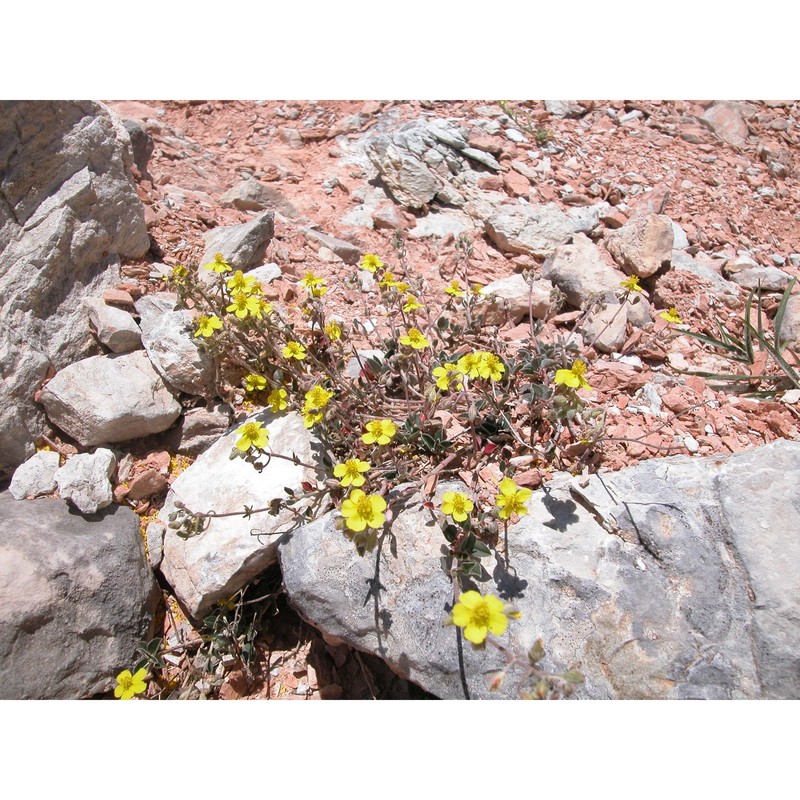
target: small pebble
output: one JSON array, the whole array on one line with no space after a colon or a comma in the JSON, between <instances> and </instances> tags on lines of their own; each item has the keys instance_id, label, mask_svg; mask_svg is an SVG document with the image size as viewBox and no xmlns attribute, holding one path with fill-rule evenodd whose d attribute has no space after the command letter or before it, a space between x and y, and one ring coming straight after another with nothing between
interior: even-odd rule
<instances>
[{"instance_id":1,"label":"small pebble","mask_svg":"<svg viewBox=\"0 0 800 800\"><path fill-rule=\"evenodd\" d=\"M693 436L687 435L683 440L684 445L689 452L696 453L699 449L699 444Z\"/></svg>"}]
</instances>

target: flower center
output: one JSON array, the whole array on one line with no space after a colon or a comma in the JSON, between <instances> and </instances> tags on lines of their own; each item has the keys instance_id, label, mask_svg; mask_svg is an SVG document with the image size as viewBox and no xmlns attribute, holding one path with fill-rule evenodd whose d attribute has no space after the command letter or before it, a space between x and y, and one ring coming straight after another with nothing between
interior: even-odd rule
<instances>
[{"instance_id":1,"label":"flower center","mask_svg":"<svg viewBox=\"0 0 800 800\"><path fill-rule=\"evenodd\" d=\"M479 627L488 627L489 620L490 616L489 611L485 604L481 604L472 611L472 620L473 624Z\"/></svg>"},{"instance_id":2,"label":"flower center","mask_svg":"<svg viewBox=\"0 0 800 800\"><path fill-rule=\"evenodd\" d=\"M368 496L365 496L356 503L356 509L359 516L365 519L372 517L372 505Z\"/></svg>"},{"instance_id":3,"label":"flower center","mask_svg":"<svg viewBox=\"0 0 800 800\"><path fill-rule=\"evenodd\" d=\"M131 688L133 683L132 677L123 676L119 679L119 683L123 690L127 690Z\"/></svg>"},{"instance_id":4,"label":"flower center","mask_svg":"<svg viewBox=\"0 0 800 800\"><path fill-rule=\"evenodd\" d=\"M253 439L257 438L259 431L259 426L255 423L251 422L247 423L243 426L242 435L249 439Z\"/></svg>"}]
</instances>

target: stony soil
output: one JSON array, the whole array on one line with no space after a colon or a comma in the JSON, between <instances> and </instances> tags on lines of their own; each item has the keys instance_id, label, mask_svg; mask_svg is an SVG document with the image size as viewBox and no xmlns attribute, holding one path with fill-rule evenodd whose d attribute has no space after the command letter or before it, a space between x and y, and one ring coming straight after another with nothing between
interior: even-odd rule
<instances>
[{"instance_id":1,"label":"stony soil","mask_svg":"<svg viewBox=\"0 0 800 800\"><path fill-rule=\"evenodd\" d=\"M136 175L153 245L148 259L123 265L126 282L119 287L135 297L161 287L148 280L152 263L196 263L203 251L202 235L211 228L250 220L253 214L221 206L220 197L243 178L254 177L274 188L278 216L267 259L280 265L285 276L270 285L271 299L291 305L297 280L309 268L338 288L354 269L329 256L300 232L301 225L313 224L328 234L354 242L363 250L391 257L393 230L343 226L340 218L356 204L367 179L361 169L340 159L348 142L367 133L384 114L408 121L425 115L471 119L494 112L490 102L346 102L125 102L109 103L120 115L145 120L156 145L145 175ZM794 101L745 102L739 105L751 135L742 147L726 144L699 120L711 102L655 101L591 101L580 104L590 110L579 119L561 119L548 113L541 102L526 107L533 124L547 130L560 152L550 155L551 167L535 185L507 167L515 159L534 167L540 159L536 143L519 144L475 132L475 145L494 150L504 170L499 177L487 172L485 187L528 197L531 202L556 202L564 209L601 200L628 205L627 217L637 205L669 216L686 231L693 256L719 271L725 259L744 251L762 266L778 265L792 277L800 277L799 260L788 257L800 252L800 188L793 168L798 156L800 104ZM669 365L730 373L730 366L684 335L673 339L667 351L651 348L633 335L624 349L643 358L641 369L607 362L595 364L592 403L615 409L606 422L609 435L621 440L606 446L603 469L617 469L647 458L690 452L707 455L752 448L779 438L798 439L798 404L747 399L729 385L698 377L676 376ZM283 603L261 643L264 650L257 683L229 674L219 696L256 698L421 697L421 691L398 680L376 660L328 645ZM676 273L653 297L658 311L673 305L693 330L711 332L714 317L735 327L742 316L743 302L721 303L707 284L686 273ZM407 240L408 271L438 291L451 279L456 256L453 236L442 240ZM502 253L483 237L475 237L470 277L481 284L538 265L529 257ZM658 426L639 412L633 393L650 381L667 385ZM326 297L330 310L348 317L354 313L353 293L340 287ZM134 477L166 455L144 442L132 461ZM568 314L547 323L543 336L567 332ZM146 522L157 507L158 499L133 504ZM500 331L511 342L523 335L528 325ZM416 215L400 210L400 227L414 227ZM531 469L527 485L537 486L547 477ZM783 170L769 166L769 153L778 154ZM774 313L778 296L766 304ZM360 113L360 125L348 120Z\"/></svg>"}]
</instances>

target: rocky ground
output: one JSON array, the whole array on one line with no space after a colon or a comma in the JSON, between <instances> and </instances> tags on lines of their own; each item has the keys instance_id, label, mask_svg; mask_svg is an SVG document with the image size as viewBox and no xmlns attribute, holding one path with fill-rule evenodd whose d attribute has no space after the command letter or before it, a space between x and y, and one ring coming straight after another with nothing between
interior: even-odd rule
<instances>
[{"instance_id":1,"label":"rocky ground","mask_svg":"<svg viewBox=\"0 0 800 800\"><path fill-rule=\"evenodd\" d=\"M107 104L127 123L134 147L136 192L143 203L151 248L143 257L122 259L120 282L102 295L108 304L139 314L145 338L143 297L165 288L162 265L199 264L208 256L209 231L251 221L266 210L274 211L274 233L262 260L280 268L266 295L291 313L299 278L310 268L332 287L326 299L330 311L348 319L361 312L350 277L361 254L368 252L393 260L402 234L405 274L422 279L433 294L440 291L455 277L457 237L465 233L472 243L469 280L485 285L524 272L552 280L570 295L564 266L579 249L598 247L597 276L632 259L626 271L640 274L650 303L646 324L637 324L631 311L612 341L602 327L582 332L596 357L591 404L608 408L603 470L618 470L668 455L726 456L783 439L800 440L800 390L755 399L741 396L767 388L765 359L748 368L752 380L734 384L673 370L732 373L732 363L681 334L662 345L652 339L650 323L664 327L657 314L673 307L689 330L716 335L716 321L740 331L748 289L760 282L767 288L766 315L774 317L782 289L800 274L800 185L797 180L800 104L796 101L596 101L500 104L489 101L247 102L111 101ZM433 697L395 675L380 659L325 639L278 596L258 645L257 669L227 673L219 697L312 699ZM137 441L117 467L98 466L113 476L114 500L138 513L144 534L158 516L168 489L195 457L179 455L157 435ZM391 159L368 147L371 138L394 135L406 121L408 150L431 172L392 184ZM542 338L567 334L588 294L618 287L614 276L578 288L558 314L543 321ZM549 236L562 224L567 228L540 251L506 213L550 203ZM178 643L198 636L162 584L164 599L157 634ZM635 253L625 232L642 219L661 219L671 236L665 261L659 254L656 232ZM529 322L513 316L500 327L499 335L512 345L528 334ZM44 444L66 457L84 449L68 437L55 435ZM552 478L535 467L517 477L518 483L538 489ZM423 157L414 147L432 140L417 127L448 120ZM800 307L786 318L786 333L800 339ZM164 674L178 682L186 664L178 659Z\"/></svg>"},{"instance_id":2,"label":"rocky ground","mask_svg":"<svg viewBox=\"0 0 800 800\"><path fill-rule=\"evenodd\" d=\"M504 172L483 177L485 187L536 202L555 202L567 210L603 200L628 207L609 216L609 227L621 224L637 207L668 215L684 229L693 252L716 257L715 271L742 251L763 266L778 266L794 277L800 275L800 238L800 188L792 167L800 141L796 102L741 103L715 126L703 119L711 103L590 101L582 103L565 117L550 113L542 102L529 103L530 121L550 134L555 147L544 152L535 142L516 142L473 126L472 144L498 156ZM149 179L138 180L140 196L146 205L149 231L168 263L197 262L204 250L203 235L209 228L248 221L253 214L233 208L222 199L239 182L253 177L270 187L262 207L276 208L281 215L269 259L299 278L308 267L336 286L350 269L299 232L304 223L357 244L362 252L391 253L392 231L414 229L418 216L401 210L386 228L373 216L354 217L369 187L363 167L344 158L349 142L376 128L386 116L397 122L423 117L494 121L503 113L493 102L168 102L111 104L121 115L141 119L156 144L147 166ZM733 452L786 436L796 439L799 413L793 405L750 403L713 390L699 377L686 387L674 387L662 401L668 411L677 412L706 401L674 427L666 426L646 441L675 453L687 451L673 446L676 433L690 440L691 453ZM407 240L409 270L425 278L433 290L444 286L454 274L454 236ZM632 439L645 435L650 427L640 414L625 414L631 394L650 379L647 367L632 378L609 376L605 393L623 412L613 434ZM529 257L505 255L484 239L475 237L471 278L484 284L533 264ZM689 275L665 297L689 324L706 321L709 309L696 294L697 283ZM663 452L637 443L621 445L604 466L617 468ZM141 279L149 276L149 263L125 265L126 275ZM316 688L312 681L293 680L297 670L275 682L296 692L295 684ZM347 316L351 312L347 298L339 295L334 310ZM291 279L277 282L278 297L292 293ZM688 340L684 349L689 356L698 349ZM272 686L272 697L287 693Z\"/></svg>"}]
</instances>

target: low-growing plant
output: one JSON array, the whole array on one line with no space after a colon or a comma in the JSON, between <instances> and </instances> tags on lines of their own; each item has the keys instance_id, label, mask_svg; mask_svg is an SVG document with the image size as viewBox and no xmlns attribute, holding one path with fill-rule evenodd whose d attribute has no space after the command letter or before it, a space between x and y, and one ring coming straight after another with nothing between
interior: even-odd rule
<instances>
[{"instance_id":1,"label":"low-growing plant","mask_svg":"<svg viewBox=\"0 0 800 800\"><path fill-rule=\"evenodd\" d=\"M465 236L458 239L456 275L437 298L421 280L408 277L404 240L395 236L396 267L374 254L365 255L346 283L350 290L373 281L383 307L378 310L363 293L363 316L347 322L328 313L326 297L331 289L322 277L308 270L296 285L302 296L295 319L266 300L263 286L218 255L200 271L176 264L167 279L183 306L195 312L195 337L218 362L219 392L235 404L243 399L249 408L265 407L277 414L295 411L322 442L326 455L319 465L302 464L324 474L260 508L243 508L244 516L290 510L297 526L335 507L338 528L362 556L373 552L410 496L418 494L442 531L446 554L441 562L453 585L451 622L459 626L469 602L475 601L477 583L489 578L481 563L502 540L502 561L510 563L509 523L526 513L531 491L514 483L515 459L527 455L529 464L581 469L604 440L603 409L590 407L583 392L591 389L592 351L565 337L546 342L539 336L542 324L531 317L530 336L516 348L500 338L493 320L502 302L469 279L471 243ZM296 456L272 451L267 427L251 419L240 426L231 455L261 469L272 457L302 463ZM566 696L580 677L572 671L556 677L540 670L538 657L526 656L533 688L522 690L530 697ZM169 525L183 536L199 535L215 513L198 513L178 505ZM499 633L499 599L487 595L477 604L489 621L480 642L466 623L464 635L475 646L483 646L489 633ZM467 491L446 491L438 507L432 500L438 481L460 478ZM239 641L218 627L224 619L207 620L212 638ZM623 301L642 290L634 278L621 284ZM669 324L680 320L672 309L662 314ZM491 472L500 476L493 486L480 477ZM555 313L563 297L554 295L551 312ZM568 450L583 448L577 463ZM520 659L502 650L511 665Z\"/></svg>"}]
</instances>

